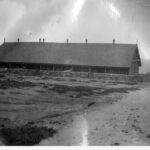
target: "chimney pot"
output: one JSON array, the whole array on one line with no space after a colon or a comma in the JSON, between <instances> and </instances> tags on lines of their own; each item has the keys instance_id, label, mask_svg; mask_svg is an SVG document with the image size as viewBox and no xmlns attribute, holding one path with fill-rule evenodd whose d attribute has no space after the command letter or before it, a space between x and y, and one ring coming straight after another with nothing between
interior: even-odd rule
<instances>
[{"instance_id":1,"label":"chimney pot","mask_svg":"<svg viewBox=\"0 0 150 150\"><path fill-rule=\"evenodd\" d=\"M69 39L67 39L67 46L69 43Z\"/></svg>"},{"instance_id":2,"label":"chimney pot","mask_svg":"<svg viewBox=\"0 0 150 150\"><path fill-rule=\"evenodd\" d=\"M19 44L20 40L18 37L18 40L17 38Z\"/></svg>"},{"instance_id":3,"label":"chimney pot","mask_svg":"<svg viewBox=\"0 0 150 150\"><path fill-rule=\"evenodd\" d=\"M41 43L41 37L39 40L39 43Z\"/></svg>"},{"instance_id":4,"label":"chimney pot","mask_svg":"<svg viewBox=\"0 0 150 150\"><path fill-rule=\"evenodd\" d=\"M43 37L43 45L45 43L45 39Z\"/></svg>"},{"instance_id":5,"label":"chimney pot","mask_svg":"<svg viewBox=\"0 0 150 150\"><path fill-rule=\"evenodd\" d=\"M5 44L6 40L4 37L4 42Z\"/></svg>"},{"instance_id":6,"label":"chimney pot","mask_svg":"<svg viewBox=\"0 0 150 150\"><path fill-rule=\"evenodd\" d=\"M87 46L88 43L88 39L85 40Z\"/></svg>"},{"instance_id":7,"label":"chimney pot","mask_svg":"<svg viewBox=\"0 0 150 150\"><path fill-rule=\"evenodd\" d=\"M113 45L115 45L115 39L113 39Z\"/></svg>"}]
</instances>

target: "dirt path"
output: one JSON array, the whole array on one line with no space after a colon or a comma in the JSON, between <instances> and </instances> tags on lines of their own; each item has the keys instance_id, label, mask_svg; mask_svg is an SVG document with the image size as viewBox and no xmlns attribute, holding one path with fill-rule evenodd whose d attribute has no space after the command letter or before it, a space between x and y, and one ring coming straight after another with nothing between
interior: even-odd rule
<instances>
[{"instance_id":1,"label":"dirt path","mask_svg":"<svg viewBox=\"0 0 150 150\"><path fill-rule=\"evenodd\" d=\"M78 145L90 145L97 146L102 145L100 146L107 145L131 145L129 146L136 145L150 145L150 91L150 86L142 87L141 86L141 90L131 92L123 97L123 99L115 103L104 106L106 107L100 106L94 106L90 108L91 109L81 114L76 114L72 119L71 123L66 126L62 129L52 138L50 138L41 142L40 145L54 145L58 146L73 145L73 146Z\"/></svg>"}]
</instances>

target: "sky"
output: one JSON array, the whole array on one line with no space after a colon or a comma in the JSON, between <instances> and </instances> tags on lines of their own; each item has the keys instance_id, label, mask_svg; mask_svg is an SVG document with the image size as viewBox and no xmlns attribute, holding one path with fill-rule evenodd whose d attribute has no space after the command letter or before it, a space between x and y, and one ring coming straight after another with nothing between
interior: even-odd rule
<instances>
[{"instance_id":1,"label":"sky","mask_svg":"<svg viewBox=\"0 0 150 150\"><path fill-rule=\"evenodd\" d=\"M69 42L84 42L87 38L89 43L111 43L115 38L117 43L127 43L138 44L139 49L142 60L143 67L140 69L141 73L150 72L150 34L149 30L150 24L150 0L0 0L0 43L3 43L4 37L6 38L6 42L10 42L17 41L17 38L20 38L20 41L38 41L39 38L44 38L48 42L66 42L66 39L69 39Z\"/></svg>"}]
</instances>

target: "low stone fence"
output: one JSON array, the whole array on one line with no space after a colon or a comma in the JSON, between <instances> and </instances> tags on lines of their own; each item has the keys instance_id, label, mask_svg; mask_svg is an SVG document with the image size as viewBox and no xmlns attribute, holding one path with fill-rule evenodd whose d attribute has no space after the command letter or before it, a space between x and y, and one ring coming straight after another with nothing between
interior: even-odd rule
<instances>
[{"instance_id":1,"label":"low stone fence","mask_svg":"<svg viewBox=\"0 0 150 150\"><path fill-rule=\"evenodd\" d=\"M143 82L150 82L150 74L149 73L147 74L143 74Z\"/></svg>"},{"instance_id":2,"label":"low stone fence","mask_svg":"<svg viewBox=\"0 0 150 150\"><path fill-rule=\"evenodd\" d=\"M115 74L111 74L95 73L79 72L49 72L48 74L53 76L64 77L70 77L74 78L72 77L88 78L93 79L108 80L118 82L128 82L132 83L143 82L143 75L129 75Z\"/></svg>"},{"instance_id":3,"label":"low stone fence","mask_svg":"<svg viewBox=\"0 0 150 150\"><path fill-rule=\"evenodd\" d=\"M123 82L135 82L135 83L139 82L143 82L143 76L141 75L130 75L116 74L99 74L95 73L94 76L94 78L99 79L110 80L118 82L122 81Z\"/></svg>"},{"instance_id":4,"label":"low stone fence","mask_svg":"<svg viewBox=\"0 0 150 150\"><path fill-rule=\"evenodd\" d=\"M150 82L150 74L149 76L143 75L131 75L115 74L98 73L79 72L69 72L57 71L41 70L42 71L38 70L24 69L10 69L8 70L0 69L0 72L6 72L10 71L12 73L23 75L31 76L42 75L58 77L67 77L74 78L78 77L79 78L83 78L96 79L112 81L119 82L125 82L134 83L143 82L147 80L149 80Z\"/></svg>"}]
</instances>

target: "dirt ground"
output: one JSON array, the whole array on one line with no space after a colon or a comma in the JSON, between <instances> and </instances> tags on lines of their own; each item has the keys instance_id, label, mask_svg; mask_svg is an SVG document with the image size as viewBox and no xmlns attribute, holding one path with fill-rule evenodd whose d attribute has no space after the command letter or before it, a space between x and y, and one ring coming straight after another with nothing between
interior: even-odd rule
<instances>
[{"instance_id":1,"label":"dirt ground","mask_svg":"<svg viewBox=\"0 0 150 150\"><path fill-rule=\"evenodd\" d=\"M145 145L150 145L150 92L150 84L137 84L139 85L120 84L109 81L76 78L58 77L51 77L48 72L43 72L19 70L15 71L0 71L0 145L19 145L62 146L106 146L117 146L119 145L124 146L128 145L132 146Z\"/></svg>"}]
</instances>

